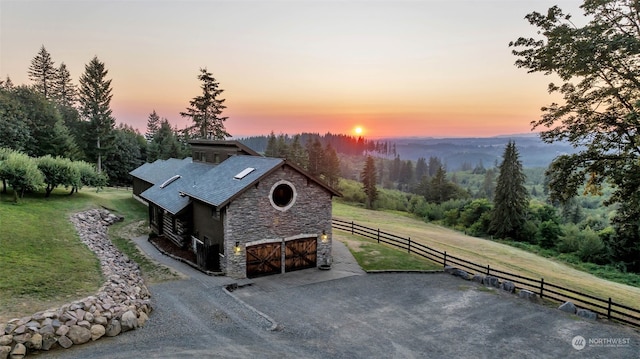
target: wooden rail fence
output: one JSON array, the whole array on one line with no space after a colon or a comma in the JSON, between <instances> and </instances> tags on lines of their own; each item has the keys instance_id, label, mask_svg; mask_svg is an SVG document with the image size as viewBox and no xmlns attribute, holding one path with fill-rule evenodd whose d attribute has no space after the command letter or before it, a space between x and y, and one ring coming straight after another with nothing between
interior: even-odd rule
<instances>
[{"instance_id":1,"label":"wooden rail fence","mask_svg":"<svg viewBox=\"0 0 640 359\"><path fill-rule=\"evenodd\" d=\"M527 277L492 268L488 265L482 265L474 263L428 246L414 240L393 234L354 223L333 218L332 222L333 228L364 237L402 249L445 266L450 266L467 270L475 274L482 274L513 282L517 288L529 290L539 295L539 297L562 303L570 301L578 307L590 310L602 317L636 327L640 327L640 310L614 302L612 298L604 299L547 282L543 278L537 279Z\"/></svg>"}]
</instances>

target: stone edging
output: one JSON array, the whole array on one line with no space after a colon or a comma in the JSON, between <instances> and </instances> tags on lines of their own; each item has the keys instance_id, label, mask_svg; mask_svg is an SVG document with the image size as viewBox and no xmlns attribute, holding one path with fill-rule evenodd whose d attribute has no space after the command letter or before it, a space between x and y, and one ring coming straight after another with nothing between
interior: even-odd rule
<instances>
[{"instance_id":1,"label":"stone edging","mask_svg":"<svg viewBox=\"0 0 640 359\"><path fill-rule=\"evenodd\" d=\"M148 319L148 315L152 310L150 299L151 295L144 283L138 265L117 249L108 238L107 229L110 224L123 220L104 209L94 209L74 214L70 218L83 242L94 252L100 261L103 276L106 280L96 294L59 307L46 310L26 317L14 319L5 324L0 324L0 359L12 358L23 358L28 354L40 351L47 351L58 347L65 348L96 340L104 336L110 337L143 326Z\"/></svg>"}]
</instances>

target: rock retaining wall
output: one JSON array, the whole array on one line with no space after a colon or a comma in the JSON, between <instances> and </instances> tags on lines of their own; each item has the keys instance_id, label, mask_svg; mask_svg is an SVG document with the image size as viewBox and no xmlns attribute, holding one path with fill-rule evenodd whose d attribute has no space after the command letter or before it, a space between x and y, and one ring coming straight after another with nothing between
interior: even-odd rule
<instances>
[{"instance_id":1,"label":"rock retaining wall","mask_svg":"<svg viewBox=\"0 0 640 359\"><path fill-rule=\"evenodd\" d=\"M70 220L74 225L81 239L99 258L103 275L106 280L96 294L53 309L46 310L23 318L13 319L5 324L0 324L0 359L12 358L21 358L30 353L49 350L59 347L66 348L96 340L104 336L114 336L144 325L151 311L150 294L143 281L138 265L123 254L112 244L107 235L108 226L122 219L104 210L93 209L71 216Z\"/></svg>"}]
</instances>

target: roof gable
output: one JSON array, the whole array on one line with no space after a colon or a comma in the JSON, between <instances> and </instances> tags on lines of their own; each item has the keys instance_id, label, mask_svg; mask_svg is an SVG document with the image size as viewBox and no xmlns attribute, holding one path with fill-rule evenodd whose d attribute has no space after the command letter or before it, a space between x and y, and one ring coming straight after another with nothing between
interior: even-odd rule
<instances>
[{"instance_id":1,"label":"roof gable","mask_svg":"<svg viewBox=\"0 0 640 359\"><path fill-rule=\"evenodd\" d=\"M171 213L176 214L183 210L188 205L190 201L189 197L183 195L189 188L194 186L200 178L213 168L209 165L201 163L189 163L172 172L166 171L164 174L163 180L159 181L153 186L141 193L141 197L157 205Z\"/></svg>"}]
</instances>

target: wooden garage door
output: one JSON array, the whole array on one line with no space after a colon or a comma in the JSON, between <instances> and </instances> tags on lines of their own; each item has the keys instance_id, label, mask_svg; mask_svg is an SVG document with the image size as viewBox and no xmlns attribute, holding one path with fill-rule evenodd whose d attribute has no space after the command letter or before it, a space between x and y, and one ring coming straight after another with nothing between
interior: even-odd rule
<instances>
[{"instance_id":1,"label":"wooden garage door","mask_svg":"<svg viewBox=\"0 0 640 359\"><path fill-rule=\"evenodd\" d=\"M286 242L285 249L285 272L308 268L312 268L316 266L317 256L316 252L317 246L317 239L313 237L311 238L306 238L288 241Z\"/></svg>"},{"instance_id":2,"label":"wooden garage door","mask_svg":"<svg viewBox=\"0 0 640 359\"><path fill-rule=\"evenodd\" d=\"M252 278L265 275L281 273L281 242L271 243L249 246L246 249L246 257L247 277Z\"/></svg>"}]
</instances>

